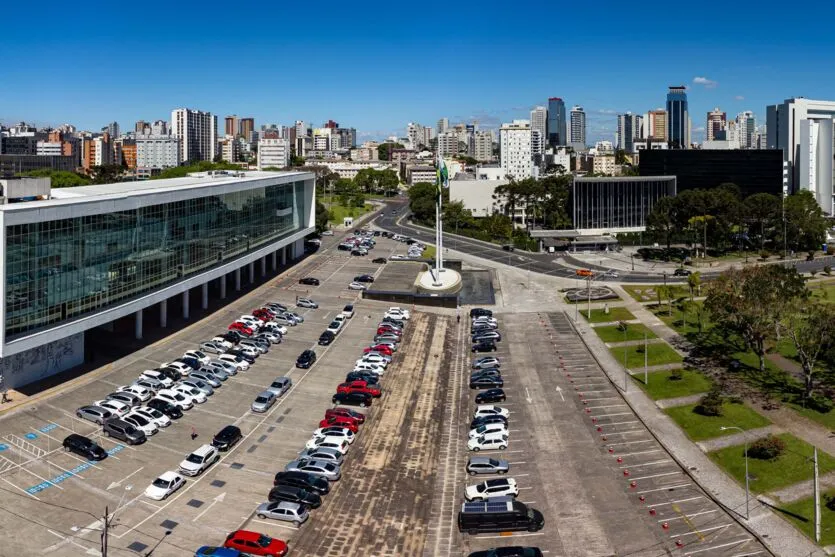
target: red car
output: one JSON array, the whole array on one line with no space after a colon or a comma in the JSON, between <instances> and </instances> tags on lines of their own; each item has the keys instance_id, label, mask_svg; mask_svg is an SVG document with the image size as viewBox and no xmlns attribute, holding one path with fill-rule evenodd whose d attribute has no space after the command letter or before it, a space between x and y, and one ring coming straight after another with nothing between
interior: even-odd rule
<instances>
[{"instance_id":1,"label":"red car","mask_svg":"<svg viewBox=\"0 0 835 557\"><path fill-rule=\"evenodd\" d=\"M401 337L402 333L398 330L391 328L382 326L377 329L376 334L392 334L398 336L396 337Z\"/></svg>"},{"instance_id":2,"label":"red car","mask_svg":"<svg viewBox=\"0 0 835 557\"><path fill-rule=\"evenodd\" d=\"M235 549L250 555L273 557L284 557L288 551L288 547L286 543L280 540L274 539L262 534L256 532L243 530L239 530L229 534L224 544L224 547Z\"/></svg>"},{"instance_id":3,"label":"red car","mask_svg":"<svg viewBox=\"0 0 835 557\"><path fill-rule=\"evenodd\" d=\"M252 335L254 331L249 327L245 324L241 322L234 322L227 328L230 330L234 330L244 334L248 336Z\"/></svg>"},{"instance_id":4,"label":"red car","mask_svg":"<svg viewBox=\"0 0 835 557\"><path fill-rule=\"evenodd\" d=\"M360 412L355 411L348 408L342 407L335 407L326 410L325 415L325 419L329 418L333 416L340 416L350 418L356 420L359 424L363 424L365 420L365 415Z\"/></svg>"},{"instance_id":5,"label":"red car","mask_svg":"<svg viewBox=\"0 0 835 557\"><path fill-rule=\"evenodd\" d=\"M370 386L365 380L356 380L355 381L339 384L336 391L339 393L360 392L369 394L373 397L381 397L381 390L378 388Z\"/></svg>"},{"instance_id":6,"label":"red car","mask_svg":"<svg viewBox=\"0 0 835 557\"><path fill-rule=\"evenodd\" d=\"M263 309L257 309L253 311L252 315L256 317L260 320L264 322L270 321L274 317L270 313Z\"/></svg>"},{"instance_id":7,"label":"red car","mask_svg":"<svg viewBox=\"0 0 835 557\"><path fill-rule=\"evenodd\" d=\"M386 345L374 345L364 349L364 353L368 353L373 351L378 352L384 355L388 356L392 356L393 353L390 347Z\"/></svg>"},{"instance_id":8,"label":"red car","mask_svg":"<svg viewBox=\"0 0 835 557\"><path fill-rule=\"evenodd\" d=\"M356 434L359 429L357 420L343 416L332 416L324 419L319 422L319 428L332 427L342 427L348 429Z\"/></svg>"}]
</instances>

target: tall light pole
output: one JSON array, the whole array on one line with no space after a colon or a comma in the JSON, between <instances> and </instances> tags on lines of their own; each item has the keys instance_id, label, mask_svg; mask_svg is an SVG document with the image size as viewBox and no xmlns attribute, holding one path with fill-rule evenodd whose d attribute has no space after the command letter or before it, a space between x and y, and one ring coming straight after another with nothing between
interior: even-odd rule
<instances>
[{"instance_id":1,"label":"tall light pole","mask_svg":"<svg viewBox=\"0 0 835 557\"><path fill-rule=\"evenodd\" d=\"M749 483L748 454L748 442L746 436L745 438L746 431L737 426L721 426L719 431L732 430L737 430L743 434L744 446L745 474L746 505L746 512L745 517L748 521L750 517L749 494L750 496Z\"/></svg>"}]
</instances>

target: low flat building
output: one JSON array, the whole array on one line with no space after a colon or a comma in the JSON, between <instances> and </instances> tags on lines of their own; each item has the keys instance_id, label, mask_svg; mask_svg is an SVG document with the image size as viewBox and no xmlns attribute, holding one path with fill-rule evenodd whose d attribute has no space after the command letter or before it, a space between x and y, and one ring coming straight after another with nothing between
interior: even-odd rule
<instances>
[{"instance_id":1,"label":"low flat building","mask_svg":"<svg viewBox=\"0 0 835 557\"><path fill-rule=\"evenodd\" d=\"M664 197L674 197L677 191L675 176L641 176L639 177L575 177L572 184L569 208L572 214L573 228L581 235L599 236L616 233L641 232L646 229L646 219L658 200Z\"/></svg>"},{"instance_id":2,"label":"low flat building","mask_svg":"<svg viewBox=\"0 0 835 557\"><path fill-rule=\"evenodd\" d=\"M46 169L66 171L72 171L76 170L77 164L77 157L73 156L43 155L10 155L0 154L0 176L12 175L29 171L42 169Z\"/></svg>"},{"instance_id":3,"label":"low flat building","mask_svg":"<svg viewBox=\"0 0 835 557\"><path fill-rule=\"evenodd\" d=\"M305 165L312 166L326 166L333 172L339 175L340 178L354 179L359 171L366 168L371 168L375 170L380 170L393 169L398 170L390 164L382 163L378 161L360 161L348 162L307 159Z\"/></svg>"},{"instance_id":4,"label":"low flat building","mask_svg":"<svg viewBox=\"0 0 835 557\"><path fill-rule=\"evenodd\" d=\"M407 182L410 186L419 183L437 183L437 171L435 167L431 165L414 165L406 167Z\"/></svg>"}]
</instances>

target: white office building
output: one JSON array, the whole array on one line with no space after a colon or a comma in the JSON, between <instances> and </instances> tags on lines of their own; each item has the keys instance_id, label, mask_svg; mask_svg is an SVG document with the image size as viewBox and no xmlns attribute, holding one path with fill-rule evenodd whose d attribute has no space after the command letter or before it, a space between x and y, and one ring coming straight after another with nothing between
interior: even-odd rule
<instances>
[{"instance_id":1,"label":"white office building","mask_svg":"<svg viewBox=\"0 0 835 557\"><path fill-rule=\"evenodd\" d=\"M184 162L193 161L213 161L217 151L217 116L210 113L186 108L172 110L170 127L172 136L180 140L180 160Z\"/></svg>"},{"instance_id":2,"label":"white office building","mask_svg":"<svg viewBox=\"0 0 835 557\"><path fill-rule=\"evenodd\" d=\"M785 100L782 104L766 106L767 147L771 149L782 149L788 175L785 193L807 190L814 194L822 210L831 215L833 214L833 158L835 154L833 135L833 119L835 119L835 102L795 98Z\"/></svg>"},{"instance_id":3,"label":"white office building","mask_svg":"<svg viewBox=\"0 0 835 557\"><path fill-rule=\"evenodd\" d=\"M547 136L547 119L548 115L547 108L543 106L536 106L530 113L530 118L532 134L538 130L539 139L535 139L532 147L534 156L535 155L544 153L544 146Z\"/></svg>"},{"instance_id":4,"label":"white office building","mask_svg":"<svg viewBox=\"0 0 835 557\"><path fill-rule=\"evenodd\" d=\"M162 169L179 166L181 162L180 155L180 143L178 139L167 135L136 135L136 145L137 157L136 164L138 169Z\"/></svg>"},{"instance_id":5,"label":"white office building","mask_svg":"<svg viewBox=\"0 0 835 557\"><path fill-rule=\"evenodd\" d=\"M582 107L576 105L570 110L569 131L569 142L577 149L583 149L586 145L586 115Z\"/></svg>"},{"instance_id":6,"label":"white office building","mask_svg":"<svg viewBox=\"0 0 835 557\"><path fill-rule=\"evenodd\" d=\"M56 142L38 141L36 148L36 154L39 156L62 156L62 142Z\"/></svg>"},{"instance_id":7,"label":"white office building","mask_svg":"<svg viewBox=\"0 0 835 557\"><path fill-rule=\"evenodd\" d=\"M621 149L628 153L633 153L635 150L634 144L635 140L642 137L643 116L628 112L617 116L617 129L616 144L618 149Z\"/></svg>"},{"instance_id":8,"label":"white office building","mask_svg":"<svg viewBox=\"0 0 835 557\"><path fill-rule=\"evenodd\" d=\"M509 124L503 124L500 129L500 165L506 175L511 176L518 180L524 179L533 176L532 150L532 138L530 122L526 120L515 120Z\"/></svg>"},{"instance_id":9,"label":"white office building","mask_svg":"<svg viewBox=\"0 0 835 557\"><path fill-rule=\"evenodd\" d=\"M474 133L473 158L481 162L493 160L493 137L491 131L478 131Z\"/></svg>"},{"instance_id":10,"label":"white office building","mask_svg":"<svg viewBox=\"0 0 835 557\"><path fill-rule=\"evenodd\" d=\"M458 132L452 131L439 133L437 137L437 148L440 155L444 157L459 155L459 136Z\"/></svg>"},{"instance_id":11,"label":"white office building","mask_svg":"<svg viewBox=\"0 0 835 557\"><path fill-rule=\"evenodd\" d=\"M260 139L258 146L258 168L260 169L272 167L285 168L290 165L290 143L288 139L280 138L268 139L270 138Z\"/></svg>"}]
</instances>

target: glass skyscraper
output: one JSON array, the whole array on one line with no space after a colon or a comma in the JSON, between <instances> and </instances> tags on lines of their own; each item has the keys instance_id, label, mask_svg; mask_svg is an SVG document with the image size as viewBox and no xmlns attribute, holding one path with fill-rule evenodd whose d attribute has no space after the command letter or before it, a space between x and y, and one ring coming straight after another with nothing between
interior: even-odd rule
<instances>
[{"instance_id":1,"label":"glass skyscraper","mask_svg":"<svg viewBox=\"0 0 835 557\"><path fill-rule=\"evenodd\" d=\"M670 148L679 149L685 149L689 147L689 129L688 104L686 90L685 86L670 86L669 91L667 95L666 108L668 116L668 141Z\"/></svg>"},{"instance_id":2,"label":"glass skyscraper","mask_svg":"<svg viewBox=\"0 0 835 557\"><path fill-rule=\"evenodd\" d=\"M548 138L548 145L553 147L560 146L565 146L567 142L566 133L567 129L566 124L566 113L564 101L560 98L556 97L551 97L548 101L547 134Z\"/></svg>"}]
</instances>

